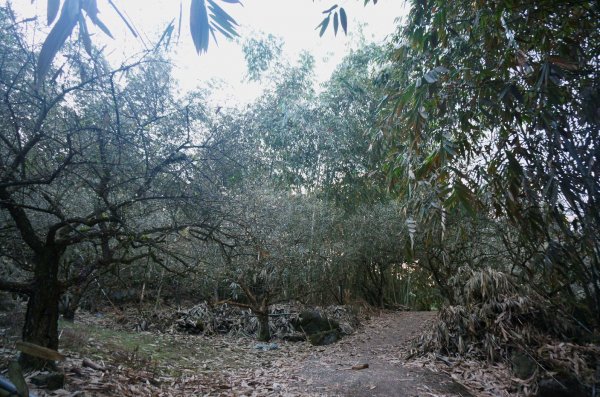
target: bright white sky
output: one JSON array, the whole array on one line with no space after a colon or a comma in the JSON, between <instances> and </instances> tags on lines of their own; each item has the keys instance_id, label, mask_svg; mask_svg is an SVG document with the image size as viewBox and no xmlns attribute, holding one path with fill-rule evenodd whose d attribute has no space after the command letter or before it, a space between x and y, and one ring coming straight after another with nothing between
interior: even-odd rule
<instances>
[{"instance_id":1,"label":"bright white sky","mask_svg":"<svg viewBox=\"0 0 600 397\"><path fill-rule=\"evenodd\" d=\"M243 6L218 1L240 25L240 40L231 43L221 36L217 47L212 40L208 52L200 55L196 54L189 32L189 0L183 0L183 21L180 41L173 56L177 66L175 74L184 90L206 85L212 79L221 80L219 94L227 102L245 103L256 97L260 91L260 87L245 81L245 64L240 42L258 32L270 33L284 40L284 55L293 60L303 50L307 50L315 57L317 82L323 82L328 78L335 67L349 50L357 45L361 30L367 42L381 42L396 28L395 19L405 14L405 0L379 0L377 5L370 4L366 6L362 0L243 0ZM172 0L113 0L134 24L148 45L155 43L171 20L178 18L180 1ZM98 6L101 12L100 17L115 36L115 40L111 40L101 33L96 34L93 40L96 44L105 43L109 58L116 63L144 49L142 42L132 36L106 0L98 0ZM316 27L324 16L321 12L335 4L344 7L348 15L348 37L338 31L338 36L334 38L332 24L320 39ZM13 6L22 17L39 16L45 20L46 0L17 0L12 2Z\"/></svg>"}]
</instances>

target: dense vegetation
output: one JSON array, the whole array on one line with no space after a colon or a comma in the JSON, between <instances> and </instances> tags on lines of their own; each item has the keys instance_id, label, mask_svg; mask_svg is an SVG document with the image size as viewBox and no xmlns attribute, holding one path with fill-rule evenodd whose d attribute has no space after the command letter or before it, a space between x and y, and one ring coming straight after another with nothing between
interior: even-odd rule
<instances>
[{"instance_id":1,"label":"dense vegetation","mask_svg":"<svg viewBox=\"0 0 600 397\"><path fill-rule=\"evenodd\" d=\"M57 349L57 325L61 296L68 296L71 316L78 305L89 306L107 291L132 291L155 300L226 300L250 307L262 321L261 339L268 339L268 307L276 301L299 300L314 304L364 302L381 307L407 306L426 310L447 305L464 308L491 297L511 308L510 296L535 296L527 312L547 304L575 327L548 331L553 338L582 342L597 339L600 322L600 112L598 4L584 1L413 1L409 17L386 46L365 45L348 56L318 93L312 83L313 60L308 53L291 63L280 58L281 43L271 37L246 41L245 50L250 78L262 81L267 88L254 103L241 109L210 109L207 90L178 95L169 62L159 46L133 63L114 68L85 39L63 45L45 77L39 71L38 48L29 47L21 24L9 8L0 8L0 289L29 296L23 340ZM536 315L528 319L548 329L552 328Z\"/></svg>"}]
</instances>

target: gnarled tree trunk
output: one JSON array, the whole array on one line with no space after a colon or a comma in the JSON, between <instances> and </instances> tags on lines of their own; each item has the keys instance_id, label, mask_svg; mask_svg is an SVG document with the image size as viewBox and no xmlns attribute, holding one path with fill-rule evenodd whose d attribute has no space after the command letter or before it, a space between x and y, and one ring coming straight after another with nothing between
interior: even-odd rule
<instances>
[{"instance_id":1,"label":"gnarled tree trunk","mask_svg":"<svg viewBox=\"0 0 600 397\"><path fill-rule=\"evenodd\" d=\"M60 296L62 291L58 278L59 261L61 254L60 250L48 248L35 257L35 265L33 287L29 298L23 331L23 341L28 342L44 347L56 350L58 349L58 321L59 313L58 308ZM28 368L39 368L49 365L47 361L30 356L22 354L20 360L22 366Z\"/></svg>"},{"instance_id":2,"label":"gnarled tree trunk","mask_svg":"<svg viewBox=\"0 0 600 397\"><path fill-rule=\"evenodd\" d=\"M269 318L268 314L269 310L267 306L266 308L262 307L261 310L256 312L257 318L259 323L258 336L258 340L264 342L268 342L271 338L269 326Z\"/></svg>"}]
</instances>

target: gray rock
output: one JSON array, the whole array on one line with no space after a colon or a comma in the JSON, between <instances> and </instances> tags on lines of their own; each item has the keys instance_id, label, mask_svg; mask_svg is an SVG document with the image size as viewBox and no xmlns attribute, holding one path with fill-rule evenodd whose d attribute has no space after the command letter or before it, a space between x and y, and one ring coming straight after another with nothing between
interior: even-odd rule
<instances>
[{"instance_id":1,"label":"gray rock","mask_svg":"<svg viewBox=\"0 0 600 397\"><path fill-rule=\"evenodd\" d=\"M64 386L65 376L63 373L57 372L49 372L47 373L41 373L34 376L30 379L31 383L35 384L35 385L44 387L50 390L56 390L61 388Z\"/></svg>"},{"instance_id":2,"label":"gray rock","mask_svg":"<svg viewBox=\"0 0 600 397\"><path fill-rule=\"evenodd\" d=\"M295 329L304 333L310 336L316 334L328 331L341 329L337 321L326 318L315 311L305 311L300 314L298 319L293 322L293 325Z\"/></svg>"},{"instance_id":3,"label":"gray rock","mask_svg":"<svg viewBox=\"0 0 600 397\"><path fill-rule=\"evenodd\" d=\"M518 351L514 351L511 355L511 365L513 373L520 379L527 379L531 377L535 372L537 368L537 363L528 355L522 352Z\"/></svg>"},{"instance_id":4,"label":"gray rock","mask_svg":"<svg viewBox=\"0 0 600 397\"><path fill-rule=\"evenodd\" d=\"M320 346L332 344L336 342L341 338L341 332L337 329L330 330L321 332L309 335L309 340L312 345L316 346Z\"/></svg>"},{"instance_id":5,"label":"gray rock","mask_svg":"<svg viewBox=\"0 0 600 397\"><path fill-rule=\"evenodd\" d=\"M556 377L543 379L538 383L538 390L537 397L585 397L590 395L580 383L574 379L557 376Z\"/></svg>"}]
</instances>

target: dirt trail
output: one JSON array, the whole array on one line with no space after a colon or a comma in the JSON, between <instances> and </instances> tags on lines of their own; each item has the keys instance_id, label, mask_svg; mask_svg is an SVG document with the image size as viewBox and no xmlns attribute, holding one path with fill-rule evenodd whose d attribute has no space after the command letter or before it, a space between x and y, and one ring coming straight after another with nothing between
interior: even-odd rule
<instances>
[{"instance_id":1,"label":"dirt trail","mask_svg":"<svg viewBox=\"0 0 600 397\"><path fill-rule=\"evenodd\" d=\"M296 374L300 380L292 386L304 395L339 396L472 396L469 392L446 375L421 368L406 366L402 358L410 347L410 340L422 333L430 327L434 316L433 312L395 312L382 314L369 320L363 329L355 334L345 338L337 344L320 348L308 356L300 363ZM360 370L350 369L355 365L368 363L368 368Z\"/></svg>"},{"instance_id":2,"label":"dirt trail","mask_svg":"<svg viewBox=\"0 0 600 397\"><path fill-rule=\"evenodd\" d=\"M133 333L122 331L106 332L115 319L99 325L97 316L88 316L87 320L63 329L63 347L70 346L76 350L62 350L69 357L61 366L67 377L67 387L58 394L49 394L43 389L34 389L38 396L55 395L74 396L81 392L91 396L194 396L198 395L217 396L394 396L405 397L472 396L465 388L457 384L447 375L405 363L403 359L410 348L410 341L431 327L435 313L427 312L385 312L366 321L358 331L335 344L323 347L315 347L305 343L277 342L278 349L265 351L256 349L256 340L247 337L203 336L172 334ZM10 347L3 349L0 344L0 370L15 357L16 351ZM106 370L99 370L81 364L84 357L103 365ZM352 366L368 363L368 369L354 370Z\"/></svg>"}]
</instances>

